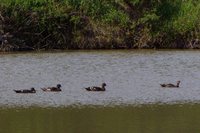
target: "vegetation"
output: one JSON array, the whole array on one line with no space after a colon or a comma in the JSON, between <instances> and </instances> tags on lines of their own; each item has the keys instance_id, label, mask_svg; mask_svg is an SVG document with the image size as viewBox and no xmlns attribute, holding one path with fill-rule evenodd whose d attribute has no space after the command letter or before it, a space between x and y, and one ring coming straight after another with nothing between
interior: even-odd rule
<instances>
[{"instance_id":1,"label":"vegetation","mask_svg":"<svg viewBox=\"0 0 200 133\"><path fill-rule=\"evenodd\" d=\"M0 5L0 36L2 36L2 43L0 49L5 51L12 50L24 50L33 49L37 50L44 49L100 49L123 48L200 48L200 22L199 18L200 10L200 0L138 0L114 0L110 1L104 0L1 0Z\"/></svg>"}]
</instances>

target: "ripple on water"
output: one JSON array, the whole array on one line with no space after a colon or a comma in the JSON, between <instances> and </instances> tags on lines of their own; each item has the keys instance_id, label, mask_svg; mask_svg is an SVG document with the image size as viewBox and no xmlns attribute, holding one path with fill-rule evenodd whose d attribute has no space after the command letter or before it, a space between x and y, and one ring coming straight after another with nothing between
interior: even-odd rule
<instances>
[{"instance_id":1,"label":"ripple on water","mask_svg":"<svg viewBox=\"0 0 200 133\"><path fill-rule=\"evenodd\" d=\"M76 104L87 105L116 105L135 104L168 103L181 103L190 102L194 103L200 101L200 72L200 64L199 51L156 51L148 50L136 51L93 51L51 53L39 53L17 54L5 54L0 57L0 76L0 105L5 106L33 106L33 105L46 107L51 106L67 106ZM102 81L107 83L107 92L87 92L82 88L95 85L101 85ZM63 91L59 93L46 93L39 89L48 86L56 86L59 82L63 87ZM170 82L174 83L178 80L181 80L181 87L174 89L164 89L159 86L160 83L166 83ZM33 87L37 89L37 94L29 94L25 95L21 94L15 94L12 89L25 89Z\"/></svg>"}]
</instances>

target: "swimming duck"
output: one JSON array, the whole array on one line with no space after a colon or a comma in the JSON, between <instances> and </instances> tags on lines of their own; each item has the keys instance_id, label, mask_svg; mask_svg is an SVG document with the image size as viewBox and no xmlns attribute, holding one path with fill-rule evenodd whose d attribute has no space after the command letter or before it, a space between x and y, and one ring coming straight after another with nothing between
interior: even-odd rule
<instances>
[{"instance_id":1,"label":"swimming duck","mask_svg":"<svg viewBox=\"0 0 200 133\"><path fill-rule=\"evenodd\" d=\"M97 87L95 86L84 88L88 91L105 91L106 89L105 90L106 83L102 83L102 87Z\"/></svg>"},{"instance_id":2,"label":"swimming duck","mask_svg":"<svg viewBox=\"0 0 200 133\"><path fill-rule=\"evenodd\" d=\"M43 91L49 91L56 92L61 91L61 84L57 84L57 86L55 87L53 87L41 88Z\"/></svg>"},{"instance_id":3,"label":"swimming duck","mask_svg":"<svg viewBox=\"0 0 200 133\"><path fill-rule=\"evenodd\" d=\"M17 93L36 93L36 90L33 88L29 89L31 90L26 89L22 90L13 90Z\"/></svg>"},{"instance_id":4,"label":"swimming duck","mask_svg":"<svg viewBox=\"0 0 200 133\"><path fill-rule=\"evenodd\" d=\"M163 87L177 87L178 89L180 82L181 81L177 81L177 85L171 84L160 84L162 88Z\"/></svg>"}]
</instances>

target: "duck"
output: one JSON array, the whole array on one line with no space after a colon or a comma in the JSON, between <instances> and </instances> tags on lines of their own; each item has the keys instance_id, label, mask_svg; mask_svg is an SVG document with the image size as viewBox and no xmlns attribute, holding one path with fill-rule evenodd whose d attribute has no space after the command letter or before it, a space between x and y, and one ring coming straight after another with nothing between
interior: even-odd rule
<instances>
[{"instance_id":1,"label":"duck","mask_svg":"<svg viewBox=\"0 0 200 133\"><path fill-rule=\"evenodd\" d=\"M84 88L88 91L105 91L106 89L105 90L106 83L102 83L102 87L99 87L95 86Z\"/></svg>"},{"instance_id":2,"label":"duck","mask_svg":"<svg viewBox=\"0 0 200 133\"><path fill-rule=\"evenodd\" d=\"M29 89L19 90L13 90L17 93L36 93L36 90L33 88L32 87L29 91Z\"/></svg>"},{"instance_id":3,"label":"duck","mask_svg":"<svg viewBox=\"0 0 200 133\"><path fill-rule=\"evenodd\" d=\"M62 91L61 88L62 87L61 84L57 84L57 86L55 87L53 87L41 88L43 91L47 91L56 92Z\"/></svg>"},{"instance_id":4,"label":"duck","mask_svg":"<svg viewBox=\"0 0 200 133\"><path fill-rule=\"evenodd\" d=\"M176 85L174 84L168 83L170 84L160 84L162 88L163 87L169 87L173 88L171 87L178 88L180 84L180 80L179 82L178 80Z\"/></svg>"}]
</instances>

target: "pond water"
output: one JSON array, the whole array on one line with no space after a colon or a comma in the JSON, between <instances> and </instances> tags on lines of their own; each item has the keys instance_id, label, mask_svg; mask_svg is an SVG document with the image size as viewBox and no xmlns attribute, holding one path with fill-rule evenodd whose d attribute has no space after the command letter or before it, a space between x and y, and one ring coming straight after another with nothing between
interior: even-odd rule
<instances>
[{"instance_id":1,"label":"pond water","mask_svg":"<svg viewBox=\"0 0 200 133\"><path fill-rule=\"evenodd\" d=\"M0 132L3 133L68 133L198 133L200 130L200 114L200 105L144 105L146 106L136 107L131 106L121 107L89 107L75 108L71 107L59 108L16 108L0 109Z\"/></svg>"},{"instance_id":2,"label":"pond water","mask_svg":"<svg viewBox=\"0 0 200 133\"><path fill-rule=\"evenodd\" d=\"M0 59L0 132L5 133L30 133L57 132L62 133L69 132L96 133L101 132L108 133L113 132L117 133L126 132L157 133L164 132L175 133L179 132L184 133L200 131L199 115L200 111L200 52L192 50L120 50L118 51L106 50L104 51L78 51L34 53L23 53L1 54ZM107 84L105 92L87 92L83 87L94 86L99 86L104 82ZM51 86L56 86L58 83L62 85L62 92L44 92L39 88ZM34 86L38 92L34 94L16 94L13 89L28 89ZM180 88L164 88L160 87L160 83L175 83L179 80L181 81Z\"/></svg>"},{"instance_id":3,"label":"pond water","mask_svg":"<svg viewBox=\"0 0 200 133\"><path fill-rule=\"evenodd\" d=\"M130 51L126 50L120 51L107 51L85 51L77 52L43 53L6 54L2 54L0 57L0 105L3 106L48 106L53 107L75 105L107 105L136 104L171 103L200 102L200 51L166 51L144 50L138 51L134 50ZM87 92L82 88L96 85L99 86L104 82L107 84L105 92ZM62 86L62 92L56 93L45 93L39 88L51 86L56 86L59 82ZM37 93L35 94L21 95L17 94L12 90L17 89L28 89L35 86ZM181 81L180 88L170 89L165 89L160 87L159 83L176 83L177 79Z\"/></svg>"}]
</instances>

